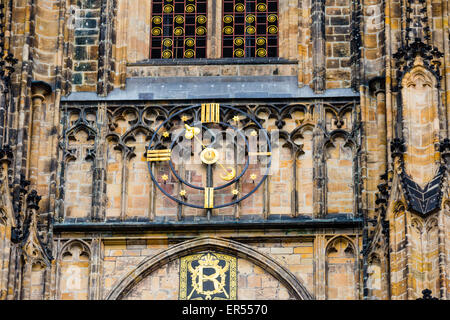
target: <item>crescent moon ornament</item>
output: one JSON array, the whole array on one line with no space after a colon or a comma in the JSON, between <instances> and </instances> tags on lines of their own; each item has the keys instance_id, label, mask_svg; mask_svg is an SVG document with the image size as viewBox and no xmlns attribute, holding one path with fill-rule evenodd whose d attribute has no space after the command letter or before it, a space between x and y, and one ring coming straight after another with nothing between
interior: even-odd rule
<instances>
[{"instance_id":1,"label":"crescent moon ornament","mask_svg":"<svg viewBox=\"0 0 450 320\"><path fill-rule=\"evenodd\" d=\"M236 174L236 170L232 167L229 167L226 169L227 173L228 174L222 175L221 173L220 178L226 181L229 181L235 178Z\"/></svg>"}]
</instances>

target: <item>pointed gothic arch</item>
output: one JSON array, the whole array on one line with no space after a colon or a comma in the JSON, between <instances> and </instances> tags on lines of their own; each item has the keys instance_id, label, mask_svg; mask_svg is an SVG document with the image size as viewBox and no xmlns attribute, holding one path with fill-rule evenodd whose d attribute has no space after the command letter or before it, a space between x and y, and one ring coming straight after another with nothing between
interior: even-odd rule
<instances>
[{"instance_id":1,"label":"pointed gothic arch","mask_svg":"<svg viewBox=\"0 0 450 320\"><path fill-rule=\"evenodd\" d=\"M217 250L226 253L230 253L247 260L257 265L265 270L283 284L286 288L296 299L303 300L307 300L314 299L313 295L308 291L303 283L288 270L275 260L249 246L232 240L215 237L201 237L195 239L180 243L160 253L145 259L137 266L116 283L106 297L107 300L117 300L121 299L135 286L147 276L160 267L185 255L210 249Z\"/></svg>"}]
</instances>

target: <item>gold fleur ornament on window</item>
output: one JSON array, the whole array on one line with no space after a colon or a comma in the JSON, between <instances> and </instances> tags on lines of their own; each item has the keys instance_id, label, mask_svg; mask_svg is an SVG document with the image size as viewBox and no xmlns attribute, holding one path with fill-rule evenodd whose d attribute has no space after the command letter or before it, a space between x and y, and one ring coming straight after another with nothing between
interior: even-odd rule
<instances>
[{"instance_id":1,"label":"gold fleur ornament on window","mask_svg":"<svg viewBox=\"0 0 450 320\"><path fill-rule=\"evenodd\" d=\"M249 34L254 34L256 30L255 27L251 26L249 26L246 28L246 32Z\"/></svg>"},{"instance_id":2,"label":"gold fleur ornament on window","mask_svg":"<svg viewBox=\"0 0 450 320\"><path fill-rule=\"evenodd\" d=\"M257 10L261 12L266 11L267 7L266 4L262 3L261 3L257 5Z\"/></svg>"},{"instance_id":3,"label":"gold fleur ornament on window","mask_svg":"<svg viewBox=\"0 0 450 320\"><path fill-rule=\"evenodd\" d=\"M170 39L164 39L163 44L164 46L168 47L172 46L172 40Z\"/></svg>"},{"instance_id":4,"label":"gold fleur ornament on window","mask_svg":"<svg viewBox=\"0 0 450 320\"><path fill-rule=\"evenodd\" d=\"M255 16L253 15L247 15L247 17L245 19L247 23L253 23L255 20Z\"/></svg>"},{"instance_id":5,"label":"gold fleur ornament on window","mask_svg":"<svg viewBox=\"0 0 450 320\"><path fill-rule=\"evenodd\" d=\"M182 24L184 21L184 17L180 15L179 15L175 17L175 22L179 24Z\"/></svg>"},{"instance_id":6,"label":"gold fleur ornament on window","mask_svg":"<svg viewBox=\"0 0 450 320\"><path fill-rule=\"evenodd\" d=\"M159 16L154 16L152 20L154 24L161 24L162 20L163 19Z\"/></svg>"},{"instance_id":7,"label":"gold fleur ornament on window","mask_svg":"<svg viewBox=\"0 0 450 320\"><path fill-rule=\"evenodd\" d=\"M234 28L230 26L226 26L224 29L224 33L227 34L232 34L234 29L232 29Z\"/></svg>"},{"instance_id":8,"label":"gold fleur ornament on window","mask_svg":"<svg viewBox=\"0 0 450 320\"><path fill-rule=\"evenodd\" d=\"M244 54L244 50L240 49L236 49L234 52L234 55L237 57L243 57L245 53Z\"/></svg>"},{"instance_id":9,"label":"gold fleur ornament on window","mask_svg":"<svg viewBox=\"0 0 450 320\"><path fill-rule=\"evenodd\" d=\"M258 43L256 44L261 46L265 44L266 43L266 39L264 38L258 38L256 42Z\"/></svg>"},{"instance_id":10,"label":"gold fleur ornament on window","mask_svg":"<svg viewBox=\"0 0 450 320\"><path fill-rule=\"evenodd\" d=\"M152 29L152 33L154 36L158 36L161 35L161 29L160 27L156 27Z\"/></svg>"},{"instance_id":11,"label":"gold fleur ornament on window","mask_svg":"<svg viewBox=\"0 0 450 320\"><path fill-rule=\"evenodd\" d=\"M228 15L224 17L223 20L225 23L231 23L233 20L233 16L229 15Z\"/></svg>"},{"instance_id":12,"label":"gold fleur ornament on window","mask_svg":"<svg viewBox=\"0 0 450 320\"><path fill-rule=\"evenodd\" d=\"M238 39L237 37L234 41L234 42L236 46L240 46L244 44L244 39L240 37Z\"/></svg>"},{"instance_id":13,"label":"gold fleur ornament on window","mask_svg":"<svg viewBox=\"0 0 450 320\"><path fill-rule=\"evenodd\" d=\"M203 24L206 23L207 20L205 16L201 15L197 17L197 21L199 24Z\"/></svg>"},{"instance_id":14,"label":"gold fleur ornament on window","mask_svg":"<svg viewBox=\"0 0 450 320\"><path fill-rule=\"evenodd\" d=\"M277 20L277 16L273 14L269 15L267 20L271 23L273 23Z\"/></svg>"},{"instance_id":15,"label":"gold fleur ornament on window","mask_svg":"<svg viewBox=\"0 0 450 320\"><path fill-rule=\"evenodd\" d=\"M278 30L279 29L275 26L272 26L268 27L268 33L272 34L276 34Z\"/></svg>"},{"instance_id":16,"label":"gold fleur ornament on window","mask_svg":"<svg viewBox=\"0 0 450 320\"><path fill-rule=\"evenodd\" d=\"M170 50L164 50L162 54L162 57L166 59L168 59L172 57L172 51Z\"/></svg>"},{"instance_id":17,"label":"gold fleur ornament on window","mask_svg":"<svg viewBox=\"0 0 450 320\"><path fill-rule=\"evenodd\" d=\"M195 45L195 43L194 39L190 38L187 38L185 42L186 46L191 47Z\"/></svg>"},{"instance_id":18,"label":"gold fleur ornament on window","mask_svg":"<svg viewBox=\"0 0 450 320\"><path fill-rule=\"evenodd\" d=\"M194 57L195 53L192 49L189 49L185 51L184 55L186 58L190 58Z\"/></svg>"},{"instance_id":19,"label":"gold fleur ornament on window","mask_svg":"<svg viewBox=\"0 0 450 320\"><path fill-rule=\"evenodd\" d=\"M184 31L185 30L181 27L176 27L174 30L174 35L179 36L183 35Z\"/></svg>"},{"instance_id":20,"label":"gold fleur ornament on window","mask_svg":"<svg viewBox=\"0 0 450 320\"><path fill-rule=\"evenodd\" d=\"M256 53L257 53L257 56L261 57L265 57L267 53L265 49L261 48L259 49L258 49Z\"/></svg>"}]
</instances>

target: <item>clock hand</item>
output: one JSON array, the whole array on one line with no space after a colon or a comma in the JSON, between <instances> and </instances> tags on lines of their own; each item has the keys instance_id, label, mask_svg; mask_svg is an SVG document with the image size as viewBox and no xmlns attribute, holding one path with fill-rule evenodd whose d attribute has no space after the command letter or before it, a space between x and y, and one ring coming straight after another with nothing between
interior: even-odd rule
<instances>
[{"instance_id":1,"label":"clock hand","mask_svg":"<svg viewBox=\"0 0 450 320\"><path fill-rule=\"evenodd\" d=\"M205 150L207 148L203 143L197 136L200 131L200 129L195 127L192 127L187 124L185 124L186 132L185 136L188 140L189 139L195 138L201 145ZM232 180L235 176L236 172L234 168L230 167L228 169L224 167L221 163L217 161L217 164L222 168L225 173L225 175L220 175L221 178L226 181Z\"/></svg>"}]
</instances>

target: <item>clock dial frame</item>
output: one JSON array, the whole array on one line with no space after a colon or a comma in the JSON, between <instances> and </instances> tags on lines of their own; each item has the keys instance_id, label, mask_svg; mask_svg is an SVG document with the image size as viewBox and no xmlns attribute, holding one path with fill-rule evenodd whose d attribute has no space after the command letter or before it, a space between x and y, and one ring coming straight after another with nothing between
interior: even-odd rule
<instances>
[{"instance_id":1,"label":"clock dial frame","mask_svg":"<svg viewBox=\"0 0 450 320\"><path fill-rule=\"evenodd\" d=\"M209 130L206 124L211 123L219 125L223 128L230 128L234 130L243 137L245 144L245 163L241 172L237 175L233 172L235 177L228 182L225 178L226 183L215 187L212 186L212 166L218 164L219 157L219 151L209 145L201 145L205 148L202 151L203 157L202 161L207 167L207 182L205 186L194 185L182 178L175 169L172 159L164 159L164 162L168 162L172 174L183 184L194 189L201 190L205 193L205 201L204 205L187 202L188 196L184 195L179 198L167 192L161 185L156 178L152 168L152 163L159 160L147 161L149 172L153 182L164 195L177 203L191 207L201 209L217 209L222 208L236 204L252 195L258 189L268 176L270 169L272 157L270 140L267 132L257 120L246 112L234 107L227 105L220 105L214 104L215 119L219 120L219 113L224 109L235 114L229 121L234 121L236 114L241 114L252 122L260 131L262 137L267 144L267 153L261 154L268 157L265 173L259 176L259 181L253 181L254 187L248 193L241 195L241 191L234 195L232 201L225 203L217 204L213 204L214 191L225 188L239 181L249 167L249 141L243 132L236 127L228 123L220 121L211 122L211 121L205 123L193 120L191 124L185 127L194 127L192 123L196 124L201 123L201 128L205 130ZM159 131L164 127L174 118L178 118L184 113L198 109L204 110L204 105L195 105L181 109L172 114L160 124L154 132L147 148L147 155L158 153L154 147ZM187 132L183 131L172 139L169 149L163 149L169 151L170 155L172 149L178 142L179 137ZM220 166L230 174L227 167Z\"/></svg>"}]
</instances>

